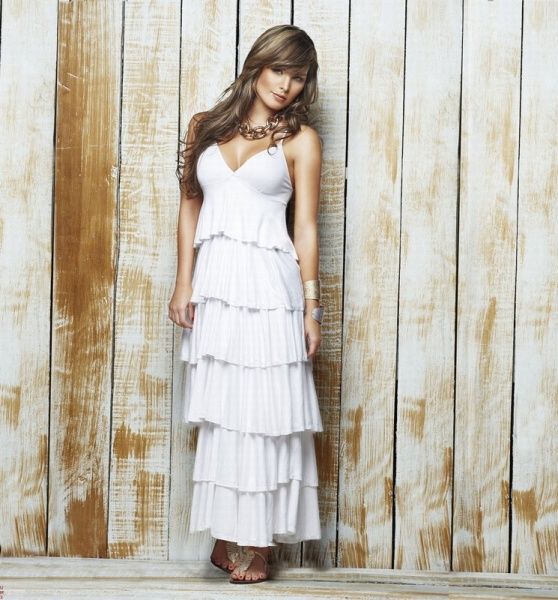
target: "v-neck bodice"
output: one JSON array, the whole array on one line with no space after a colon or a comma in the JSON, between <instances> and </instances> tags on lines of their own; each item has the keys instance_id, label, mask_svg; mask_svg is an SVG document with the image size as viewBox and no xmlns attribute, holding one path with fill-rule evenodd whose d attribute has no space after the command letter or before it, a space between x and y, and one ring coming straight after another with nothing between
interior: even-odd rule
<instances>
[{"instance_id":1,"label":"v-neck bodice","mask_svg":"<svg viewBox=\"0 0 558 600\"><path fill-rule=\"evenodd\" d=\"M263 152L268 152L268 147L265 148L251 155L247 158L244 161L240 166L234 169L229 165L227 160L221 148L222 145L216 142L215 144L220 152L222 160L231 172L236 172L243 168L248 162ZM277 141L277 146L280 147L280 151L283 152L282 144L283 140L282 138Z\"/></svg>"},{"instance_id":2,"label":"v-neck bodice","mask_svg":"<svg viewBox=\"0 0 558 600\"><path fill-rule=\"evenodd\" d=\"M205 196L206 188L213 187L217 185L226 185L230 178L235 178L255 192L259 192L268 196L275 196L279 200L287 203L292 195L293 189L286 159L283 149L283 140L279 139L276 147L263 149L250 156L236 169L232 169L227 162L218 143L215 142L203 151L198 159L197 168L197 176Z\"/></svg>"},{"instance_id":3,"label":"v-neck bodice","mask_svg":"<svg viewBox=\"0 0 558 600\"><path fill-rule=\"evenodd\" d=\"M250 156L235 171L229 166L216 142L212 144L202 151L197 162L197 177L203 192L203 201L199 216L195 234L194 247L200 246L203 240L221 234L262 247L279 249L290 254L298 261L298 257L286 226L286 208L293 194L293 189L281 139L274 148L266 148Z\"/></svg>"}]
</instances>

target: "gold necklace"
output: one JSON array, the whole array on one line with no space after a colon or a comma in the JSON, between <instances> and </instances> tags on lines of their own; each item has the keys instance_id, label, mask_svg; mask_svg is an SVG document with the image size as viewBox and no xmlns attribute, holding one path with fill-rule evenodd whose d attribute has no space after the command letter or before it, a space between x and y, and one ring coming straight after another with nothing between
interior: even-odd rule
<instances>
[{"instance_id":1,"label":"gold necklace","mask_svg":"<svg viewBox=\"0 0 558 600\"><path fill-rule=\"evenodd\" d=\"M273 115L268 117L266 121L266 125L257 125L253 127L249 125L249 118L248 120L238 124L238 129L242 136L249 140L260 139L266 136L267 132L275 129L278 125L283 114L281 111Z\"/></svg>"}]
</instances>

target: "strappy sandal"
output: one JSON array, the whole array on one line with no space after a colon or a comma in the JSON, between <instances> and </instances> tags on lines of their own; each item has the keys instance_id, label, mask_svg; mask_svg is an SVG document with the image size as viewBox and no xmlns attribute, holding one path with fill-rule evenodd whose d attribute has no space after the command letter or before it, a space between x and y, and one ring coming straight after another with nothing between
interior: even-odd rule
<instances>
[{"instance_id":1,"label":"strappy sandal","mask_svg":"<svg viewBox=\"0 0 558 600\"><path fill-rule=\"evenodd\" d=\"M210 560L213 565L222 570L228 574L232 573L237 566L240 562L243 557L243 552L242 548L235 543L230 541L225 541L226 551L226 557L229 562L232 563L232 566L228 568L223 566L219 564L210 556Z\"/></svg>"},{"instance_id":2,"label":"strappy sandal","mask_svg":"<svg viewBox=\"0 0 558 600\"><path fill-rule=\"evenodd\" d=\"M264 562L265 566L265 577L261 578L253 579L248 580L244 578L243 579L230 577L230 583L239 584L244 584L259 583L269 579L270 566L269 561L271 549L267 557L259 551L246 547L244 550L244 556L241 562L237 565L237 569L239 569L239 573L244 575L250 566L255 556L256 555L260 556Z\"/></svg>"}]
</instances>

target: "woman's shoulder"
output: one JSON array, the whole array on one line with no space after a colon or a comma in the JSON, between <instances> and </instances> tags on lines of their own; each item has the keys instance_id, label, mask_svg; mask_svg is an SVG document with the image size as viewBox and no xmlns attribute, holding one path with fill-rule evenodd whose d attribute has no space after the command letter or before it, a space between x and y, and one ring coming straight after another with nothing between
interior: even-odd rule
<instances>
[{"instance_id":1,"label":"woman's shoulder","mask_svg":"<svg viewBox=\"0 0 558 600\"><path fill-rule=\"evenodd\" d=\"M321 153L323 144L321 137L315 128L307 124L301 124L300 129L296 134L292 135L288 141L292 148L295 154L303 154L317 151Z\"/></svg>"},{"instance_id":2,"label":"woman's shoulder","mask_svg":"<svg viewBox=\"0 0 558 600\"><path fill-rule=\"evenodd\" d=\"M300 126L300 130L299 134L302 135L307 135L320 137L316 129L309 125L301 122Z\"/></svg>"}]
</instances>

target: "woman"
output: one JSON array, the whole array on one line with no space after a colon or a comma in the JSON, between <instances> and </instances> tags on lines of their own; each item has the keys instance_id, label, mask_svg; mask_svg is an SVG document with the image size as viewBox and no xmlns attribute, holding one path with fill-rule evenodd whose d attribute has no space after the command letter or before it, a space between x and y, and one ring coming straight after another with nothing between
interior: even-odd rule
<instances>
[{"instance_id":1,"label":"woman","mask_svg":"<svg viewBox=\"0 0 558 600\"><path fill-rule=\"evenodd\" d=\"M297 26L285 25L270 28L257 39L246 58L241 75L225 90L212 110L194 115L189 123L185 149L179 153L184 160L177 170L182 191L178 228L178 263L176 285L169 307L169 318L183 329L181 359L187 362L185 381L185 420L199 425L189 532L209 529L216 540L210 562L229 573L231 583L256 583L269 578L269 552L278 542L289 543L321 538L317 494L317 473L313 433L323 430L312 373L312 359L320 346L323 308L320 303L317 215L321 172L321 143L317 132L307 124L309 106L317 99L317 56L311 38ZM285 225L286 207L293 196L295 200L294 244Z\"/></svg>"}]
</instances>

